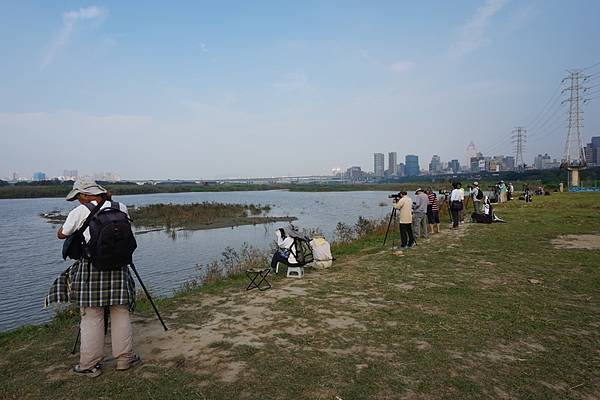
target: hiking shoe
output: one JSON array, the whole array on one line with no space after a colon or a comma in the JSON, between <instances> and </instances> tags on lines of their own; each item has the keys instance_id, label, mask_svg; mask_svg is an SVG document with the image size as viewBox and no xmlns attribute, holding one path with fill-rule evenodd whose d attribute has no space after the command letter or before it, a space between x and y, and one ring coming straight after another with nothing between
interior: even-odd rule
<instances>
[{"instance_id":1,"label":"hiking shoe","mask_svg":"<svg viewBox=\"0 0 600 400\"><path fill-rule=\"evenodd\" d=\"M133 354L135 355L131 358L127 360L119 360L117 361L116 370L119 371L123 371L136 366L140 364L142 360L141 359L137 354Z\"/></svg>"},{"instance_id":2,"label":"hiking shoe","mask_svg":"<svg viewBox=\"0 0 600 400\"><path fill-rule=\"evenodd\" d=\"M80 365L78 364L72 368L72 373L77 376L86 376L92 378L99 377L102 373L102 371L99 364L91 368L85 369L81 369Z\"/></svg>"}]
</instances>

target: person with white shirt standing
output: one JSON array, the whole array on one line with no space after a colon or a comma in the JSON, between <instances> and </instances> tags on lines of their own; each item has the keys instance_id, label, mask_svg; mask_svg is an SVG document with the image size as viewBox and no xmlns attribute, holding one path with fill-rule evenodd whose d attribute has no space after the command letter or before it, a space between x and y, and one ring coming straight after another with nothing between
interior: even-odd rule
<instances>
[{"instance_id":1,"label":"person with white shirt standing","mask_svg":"<svg viewBox=\"0 0 600 400\"><path fill-rule=\"evenodd\" d=\"M125 370L140 363L141 359L133 350L133 335L130 315L135 303L135 284L129 270L128 265L117 264L109 270L100 270L95 268L90 257L86 256L85 248L82 256L55 280L45 300L46 307L51 303L69 302L79 307L81 315L80 329L81 339L79 364L74 366L72 372L77 376L97 377L102 373L101 368L104 357L104 307L110 310L112 351L117 370ZM74 183L73 189L66 197L67 201L79 200L80 205L68 214L65 222L56 234L61 241L73 235L79 235L83 227L83 239L88 247L92 238L88 225L100 211L113 207L118 212L125 213L128 218L127 208L124 204L111 201L108 191L91 179L83 178Z\"/></svg>"},{"instance_id":2,"label":"person with white shirt standing","mask_svg":"<svg viewBox=\"0 0 600 400\"><path fill-rule=\"evenodd\" d=\"M450 200L450 206L453 224L452 228L457 230L458 226L460 217L460 212L464 207L464 192L461 187L461 183L456 181L453 185L453 189L451 193Z\"/></svg>"}]
</instances>

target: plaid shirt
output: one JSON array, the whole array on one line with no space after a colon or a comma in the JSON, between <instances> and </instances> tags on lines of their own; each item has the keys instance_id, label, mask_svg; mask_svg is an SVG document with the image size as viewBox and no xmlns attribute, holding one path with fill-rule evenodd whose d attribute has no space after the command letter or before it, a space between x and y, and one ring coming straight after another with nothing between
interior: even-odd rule
<instances>
[{"instance_id":1,"label":"plaid shirt","mask_svg":"<svg viewBox=\"0 0 600 400\"><path fill-rule=\"evenodd\" d=\"M76 262L61 274L54 282L44 300L44 309L52 303L63 303L70 302L79 307L99 307L113 305L129 304L130 312L135 306L135 284L127 266L118 270L108 271L98 271L93 269L90 261L84 259Z\"/></svg>"}]
</instances>

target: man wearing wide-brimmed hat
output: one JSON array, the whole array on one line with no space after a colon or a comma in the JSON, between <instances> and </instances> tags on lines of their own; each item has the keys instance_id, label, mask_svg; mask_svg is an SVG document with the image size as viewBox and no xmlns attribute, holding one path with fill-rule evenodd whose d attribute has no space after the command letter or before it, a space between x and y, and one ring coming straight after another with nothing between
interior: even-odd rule
<instances>
[{"instance_id":1,"label":"man wearing wide-brimmed hat","mask_svg":"<svg viewBox=\"0 0 600 400\"><path fill-rule=\"evenodd\" d=\"M140 359L133 351L133 333L129 314L135 303L135 285L127 265L112 270L102 271L94 269L89 258L82 257L59 276L53 284L45 300L45 305L55 302L69 302L79 307L81 315L80 329L81 339L79 364L75 365L72 370L75 375L93 377L100 376L104 353L104 307L110 308L112 350L117 370L125 370L140 363ZM106 201L110 196L107 190L90 178L83 178L76 181L66 198L67 201L78 200L80 204L68 214L65 222L56 234L59 239L65 239L78 232L94 208L100 205L99 211L111 206L111 201ZM90 228L83 230L83 238L87 244L91 239ZM117 203L119 210L127 214L127 208L123 203L112 202L113 208Z\"/></svg>"}]
</instances>

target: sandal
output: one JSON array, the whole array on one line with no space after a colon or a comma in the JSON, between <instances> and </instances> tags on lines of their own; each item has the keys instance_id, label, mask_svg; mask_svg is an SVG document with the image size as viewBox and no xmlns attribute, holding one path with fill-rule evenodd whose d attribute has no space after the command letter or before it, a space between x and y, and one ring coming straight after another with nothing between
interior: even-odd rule
<instances>
[{"instance_id":1,"label":"sandal","mask_svg":"<svg viewBox=\"0 0 600 400\"><path fill-rule=\"evenodd\" d=\"M85 369L81 369L80 365L78 364L72 368L72 372L77 376L86 376L92 378L98 377L102 374L102 370L101 370L99 365L97 365L91 368Z\"/></svg>"}]
</instances>

